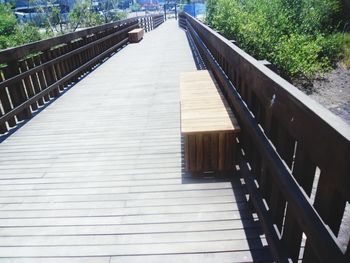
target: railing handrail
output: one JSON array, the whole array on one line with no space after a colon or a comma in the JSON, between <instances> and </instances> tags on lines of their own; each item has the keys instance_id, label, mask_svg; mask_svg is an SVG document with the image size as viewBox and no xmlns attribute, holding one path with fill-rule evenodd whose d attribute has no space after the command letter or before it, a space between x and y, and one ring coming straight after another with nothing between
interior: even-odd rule
<instances>
[{"instance_id":1,"label":"railing handrail","mask_svg":"<svg viewBox=\"0 0 350 263\"><path fill-rule=\"evenodd\" d=\"M161 14L159 15L153 15L139 16L122 20L117 21L108 23L102 25L86 28L81 30L42 40L15 47L10 48L0 51L0 64L5 63L9 61L14 61L22 58L32 53L39 52L43 50L48 49L54 46L67 43L76 39L100 32L109 29L126 24L137 21L142 18L146 17L155 18L162 16Z\"/></svg>"},{"instance_id":2,"label":"railing handrail","mask_svg":"<svg viewBox=\"0 0 350 263\"><path fill-rule=\"evenodd\" d=\"M5 62L17 60L35 52L39 52L57 45L63 44L76 39L89 35L97 33L101 31L121 25L127 23L132 22L138 20L137 16L136 18L132 18L109 23L102 25L91 27L81 30L42 40L30 43L16 47L10 48L0 51L0 64Z\"/></svg>"}]
</instances>

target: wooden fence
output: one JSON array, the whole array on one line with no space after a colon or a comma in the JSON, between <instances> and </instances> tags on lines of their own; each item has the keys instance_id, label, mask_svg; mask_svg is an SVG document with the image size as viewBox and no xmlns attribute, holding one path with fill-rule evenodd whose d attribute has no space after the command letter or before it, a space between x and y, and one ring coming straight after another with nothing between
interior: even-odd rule
<instances>
[{"instance_id":1,"label":"wooden fence","mask_svg":"<svg viewBox=\"0 0 350 263\"><path fill-rule=\"evenodd\" d=\"M339 245L338 235L345 209L350 200L350 127L336 116L309 98L296 88L209 27L187 14L181 13L179 17L179 25L188 31L199 51L208 69L212 71L223 91L232 109L236 114L242 129L239 141L244 157L249 162L239 168L250 172L245 180L251 199L262 223L272 252L277 262L286 262L290 259L295 263L300 259L304 262L350 262L350 245L346 244L345 249ZM316 189L315 201L311 197Z\"/></svg>"},{"instance_id":2,"label":"wooden fence","mask_svg":"<svg viewBox=\"0 0 350 263\"><path fill-rule=\"evenodd\" d=\"M139 27L144 27L146 31L152 30L161 24L164 20L162 15L152 15L154 16L139 17L128 19L91 28L49 39L6 50L0 52L0 135L5 133L20 122L30 118L34 112L51 100L59 96L62 91L73 83L77 82L79 78L89 72L109 56L128 43L128 32L133 29Z\"/></svg>"}]
</instances>

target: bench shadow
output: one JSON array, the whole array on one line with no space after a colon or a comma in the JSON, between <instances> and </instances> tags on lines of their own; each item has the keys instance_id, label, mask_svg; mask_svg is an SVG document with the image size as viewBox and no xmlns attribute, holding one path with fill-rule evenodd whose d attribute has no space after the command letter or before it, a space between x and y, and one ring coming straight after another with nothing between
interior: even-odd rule
<instances>
[{"instance_id":1,"label":"bench shadow","mask_svg":"<svg viewBox=\"0 0 350 263\"><path fill-rule=\"evenodd\" d=\"M205 172L193 173L185 170L184 142L184 137L181 135L181 164L182 184L204 184L226 182L232 183L231 184L233 195L232 197L235 201L236 206L233 210L237 210L239 214L239 219L242 223L246 241L248 243L250 255L254 262L272 262L273 260L270 252L259 220L249 200L248 190L246 188L243 177L241 173L238 164L242 161L238 154L236 164L237 170L223 173L224 172ZM232 239L236 239L236 237L232 237Z\"/></svg>"}]
</instances>

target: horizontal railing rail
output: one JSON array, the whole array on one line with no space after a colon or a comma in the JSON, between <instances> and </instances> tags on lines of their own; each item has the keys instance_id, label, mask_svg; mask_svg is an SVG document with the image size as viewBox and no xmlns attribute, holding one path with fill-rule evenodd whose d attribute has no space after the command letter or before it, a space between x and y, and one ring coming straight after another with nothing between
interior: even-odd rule
<instances>
[{"instance_id":1,"label":"horizontal railing rail","mask_svg":"<svg viewBox=\"0 0 350 263\"><path fill-rule=\"evenodd\" d=\"M164 15L162 14L158 15L154 15L153 18L153 28L157 28L158 26L164 22Z\"/></svg>"},{"instance_id":2,"label":"horizontal railing rail","mask_svg":"<svg viewBox=\"0 0 350 263\"><path fill-rule=\"evenodd\" d=\"M262 200L252 200L262 222L272 251L277 262L286 262L290 258L294 263L302 258L302 262L350 262L349 243L342 247L338 239L339 231L347 204L350 202L350 127L336 116L315 102L289 83L229 41L207 26L185 13L180 13L179 18L179 25L188 31L195 43L206 65L213 73L238 119L242 130L239 141L248 162L251 176L246 177L246 184L252 197L260 196Z\"/></svg>"},{"instance_id":3,"label":"horizontal railing rail","mask_svg":"<svg viewBox=\"0 0 350 263\"><path fill-rule=\"evenodd\" d=\"M62 91L67 87L76 82L84 75L92 70L109 56L128 43L128 32L133 29L138 27L142 27L149 32L165 20L161 20L162 15L153 15L149 16L132 18L90 28L41 41L1 51L0 54L0 135L5 134L12 128L17 126L19 122L30 118L34 112L53 99L59 96Z\"/></svg>"}]
</instances>

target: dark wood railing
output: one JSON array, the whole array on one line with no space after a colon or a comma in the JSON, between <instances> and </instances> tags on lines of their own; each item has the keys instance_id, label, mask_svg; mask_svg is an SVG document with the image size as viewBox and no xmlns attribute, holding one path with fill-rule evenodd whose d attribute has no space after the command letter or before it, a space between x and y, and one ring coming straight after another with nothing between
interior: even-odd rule
<instances>
[{"instance_id":1,"label":"dark wood railing","mask_svg":"<svg viewBox=\"0 0 350 263\"><path fill-rule=\"evenodd\" d=\"M286 81L239 48L210 28L189 15L182 13L179 17L179 25L188 31L209 70L211 70L224 93L231 107L237 116L242 130L239 140L246 161L240 167L241 173L250 172L244 178L252 201L262 223L272 252L277 262L287 262L289 258L296 263L300 258L304 262L350 262L350 244L345 250L339 245L338 234L346 205L350 200L350 128L343 121L305 95L295 87ZM311 196L316 189L316 194L313 201ZM306 237L306 245L303 241L303 233Z\"/></svg>"},{"instance_id":2,"label":"dark wood railing","mask_svg":"<svg viewBox=\"0 0 350 263\"><path fill-rule=\"evenodd\" d=\"M143 27L146 31L150 31L160 25L164 20L162 15L152 15L154 16L139 17L128 19L91 28L49 39L6 50L0 52L0 135L5 133L13 127L16 127L19 122L31 118L32 114L48 102L59 96L62 91L73 83L77 82L81 77L92 70L105 59L128 43L128 32L133 29L139 27Z\"/></svg>"},{"instance_id":3,"label":"dark wood railing","mask_svg":"<svg viewBox=\"0 0 350 263\"><path fill-rule=\"evenodd\" d=\"M160 14L161 15L157 15L153 16L152 22L153 24L153 29L157 28L158 26L164 22L164 15Z\"/></svg>"},{"instance_id":4,"label":"dark wood railing","mask_svg":"<svg viewBox=\"0 0 350 263\"><path fill-rule=\"evenodd\" d=\"M161 24L164 22L164 15L160 14L158 15L154 15L150 16L142 17L142 19L140 19L140 27L144 28L146 32L147 32L156 28Z\"/></svg>"}]
</instances>

